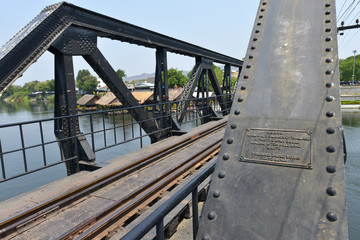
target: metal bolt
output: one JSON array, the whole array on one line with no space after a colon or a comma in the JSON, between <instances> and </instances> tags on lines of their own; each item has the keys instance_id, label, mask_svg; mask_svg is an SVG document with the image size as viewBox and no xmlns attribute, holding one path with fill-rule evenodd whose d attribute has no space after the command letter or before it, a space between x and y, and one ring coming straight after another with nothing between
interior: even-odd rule
<instances>
[{"instance_id":1,"label":"metal bolt","mask_svg":"<svg viewBox=\"0 0 360 240\"><path fill-rule=\"evenodd\" d=\"M262 24L259 22L256 24L259 26Z\"/></svg>"},{"instance_id":2,"label":"metal bolt","mask_svg":"<svg viewBox=\"0 0 360 240\"><path fill-rule=\"evenodd\" d=\"M324 61L326 61L326 63L330 63L334 60L332 58L328 58Z\"/></svg>"},{"instance_id":3,"label":"metal bolt","mask_svg":"<svg viewBox=\"0 0 360 240\"><path fill-rule=\"evenodd\" d=\"M325 15L330 15L331 13L331 11L327 11L326 10Z\"/></svg>"},{"instance_id":4,"label":"metal bolt","mask_svg":"<svg viewBox=\"0 0 360 240\"><path fill-rule=\"evenodd\" d=\"M220 172L218 175L219 179L220 177L221 179L225 177L225 173L224 172Z\"/></svg>"},{"instance_id":5,"label":"metal bolt","mask_svg":"<svg viewBox=\"0 0 360 240\"><path fill-rule=\"evenodd\" d=\"M333 39L330 37L326 37L325 40L327 42L329 42Z\"/></svg>"},{"instance_id":6,"label":"metal bolt","mask_svg":"<svg viewBox=\"0 0 360 240\"><path fill-rule=\"evenodd\" d=\"M234 143L233 142L233 139L229 138L228 140L227 138L227 143L230 144Z\"/></svg>"},{"instance_id":7,"label":"metal bolt","mask_svg":"<svg viewBox=\"0 0 360 240\"><path fill-rule=\"evenodd\" d=\"M326 52L330 52L334 49L332 48L326 48L325 50Z\"/></svg>"},{"instance_id":8,"label":"metal bolt","mask_svg":"<svg viewBox=\"0 0 360 240\"><path fill-rule=\"evenodd\" d=\"M335 151L335 147L331 145L327 147L326 150L326 151L330 153L334 153Z\"/></svg>"},{"instance_id":9,"label":"metal bolt","mask_svg":"<svg viewBox=\"0 0 360 240\"><path fill-rule=\"evenodd\" d=\"M260 31L259 30L255 30L255 33L259 33Z\"/></svg>"},{"instance_id":10,"label":"metal bolt","mask_svg":"<svg viewBox=\"0 0 360 240\"><path fill-rule=\"evenodd\" d=\"M332 102L335 98L332 96L327 96L326 99L327 102Z\"/></svg>"},{"instance_id":11,"label":"metal bolt","mask_svg":"<svg viewBox=\"0 0 360 240\"><path fill-rule=\"evenodd\" d=\"M244 79L248 79L250 77L248 75L244 75L243 77Z\"/></svg>"},{"instance_id":12,"label":"metal bolt","mask_svg":"<svg viewBox=\"0 0 360 240\"><path fill-rule=\"evenodd\" d=\"M328 69L328 71L327 69L325 73L328 75L331 75L333 72L334 71Z\"/></svg>"},{"instance_id":13,"label":"metal bolt","mask_svg":"<svg viewBox=\"0 0 360 240\"><path fill-rule=\"evenodd\" d=\"M259 11L264 12L266 10L263 8Z\"/></svg>"},{"instance_id":14,"label":"metal bolt","mask_svg":"<svg viewBox=\"0 0 360 240\"><path fill-rule=\"evenodd\" d=\"M202 240L211 240L210 237L211 236L205 235L202 237Z\"/></svg>"},{"instance_id":15,"label":"metal bolt","mask_svg":"<svg viewBox=\"0 0 360 240\"><path fill-rule=\"evenodd\" d=\"M246 68L251 68L251 65L247 65Z\"/></svg>"},{"instance_id":16,"label":"metal bolt","mask_svg":"<svg viewBox=\"0 0 360 240\"><path fill-rule=\"evenodd\" d=\"M213 211L212 211L208 213L208 219L211 220L215 219L216 215L217 214Z\"/></svg>"},{"instance_id":17,"label":"metal bolt","mask_svg":"<svg viewBox=\"0 0 360 240\"><path fill-rule=\"evenodd\" d=\"M335 173L336 171L336 167L332 165L329 165L329 167L328 165L326 169L328 173Z\"/></svg>"},{"instance_id":18,"label":"metal bolt","mask_svg":"<svg viewBox=\"0 0 360 240\"><path fill-rule=\"evenodd\" d=\"M238 100L238 102L242 102L243 100L243 98L239 97Z\"/></svg>"},{"instance_id":19,"label":"metal bolt","mask_svg":"<svg viewBox=\"0 0 360 240\"><path fill-rule=\"evenodd\" d=\"M253 59L253 55L249 55L249 59ZM258 40L255 38L254 38L254 41ZM256 39L257 40L255 40L255 39Z\"/></svg>"},{"instance_id":20,"label":"metal bolt","mask_svg":"<svg viewBox=\"0 0 360 240\"><path fill-rule=\"evenodd\" d=\"M335 115L336 114L332 111L328 111L326 114L327 117L334 117Z\"/></svg>"},{"instance_id":21,"label":"metal bolt","mask_svg":"<svg viewBox=\"0 0 360 240\"><path fill-rule=\"evenodd\" d=\"M328 187L326 191L329 196L335 196L337 192L335 188L333 187L329 187L329 189Z\"/></svg>"},{"instance_id":22,"label":"metal bolt","mask_svg":"<svg viewBox=\"0 0 360 240\"><path fill-rule=\"evenodd\" d=\"M234 114L235 112L235 115L239 115L240 113L240 111L239 110L235 110Z\"/></svg>"},{"instance_id":23,"label":"metal bolt","mask_svg":"<svg viewBox=\"0 0 360 240\"><path fill-rule=\"evenodd\" d=\"M326 129L326 132L329 134L334 134L335 133L335 129L332 127L330 127Z\"/></svg>"},{"instance_id":24,"label":"metal bolt","mask_svg":"<svg viewBox=\"0 0 360 240\"><path fill-rule=\"evenodd\" d=\"M325 32L331 32L331 28L327 28L326 27Z\"/></svg>"},{"instance_id":25,"label":"metal bolt","mask_svg":"<svg viewBox=\"0 0 360 240\"><path fill-rule=\"evenodd\" d=\"M338 219L336 214L333 212L328 212L326 216L327 218L330 222L334 222L338 220L336 219Z\"/></svg>"},{"instance_id":26,"label":"metal bolt","mask_svg":"<svg viewBox=\"0 0 360 240\"><path fill-rule=\"evenodd\" d=\"M246 90L246 86L241 86L241 90Z\"/></svg>"},{"instance_id":27,"label":"metal bolt","mask_svg":"<svg viewBox=\"0 0 360 240\"><path fill-rule=\"evenodd\" d=\"M266 5L267 3L268 2L263 2L262 5Z\"/></svg>"},{"instance_id":28,"label":"metal bolt","mask_svg":"<svg viewBox=\"0 0 360 240\"><path fill-rule=\"evenodd\" d=\"M251 50L255 50L256 48L257 47L253 46L252 45Z\"/></svg>"},{"instance_id":29,"label":"metal bolt","mask_svg":"<svg viewBox=\"0 0 360 240\"><path fill-rule=\"evenodd\" d=\"M223 160L228 160L230 157L228 153L225 153L223 156Z\"/></svg>"},{"instance_id":30,"label":"metal bolt","mask_svg":"<svg viewBox=\"0 0 360 240\"><path fill-rule=\"evenodd\" d=\"M325 6L326 7L330 7L332 5L330 3L326 3Z\"/></svg>"},{"instance_id":31,"label":"metal bolt","mask_svg":"<svg viewBox=\"0 0 360 240\"><path fill-rule=\"evenodd\" d=\"M328 82L327 84L326 82L326 87L329 88L330 88L334 87L334 83L330 82Z\"/></svg>"},{"instance_id":32,"label":"metal bolt","mask_svg":"<svg viewBox=\"0 0 360 240\"><path fill-rule=\"evenodd\" d=\"M331 20L330 19L326 19L325 22L326 23L331 23Z\"/></svg>"},{"instance_id":33,"label":"metal bolt","mask_svg":"<svg viewBox=\"0 0 360 240\"><path fill-rule=\"evenodd\" d=\"M237 125L235 124L231 124L230 128L231 126L231 129L236 129Z\"/></svg>"},{"instance_id":34,"label":"metal bolt","mask_svg":"<svg viewBox=\"0 0 360 240\"><path fill-rule=\"evenodd\" d=\"M213 194L213 197L216 198L220 197L220 192L217 190L215 190Z\"/></svg>"},{"instance_id":35,"label":"metal bolt","mask_svg":"<svg viewBox=\"0 0 360 240\"><path fill-rule=\"evenodd\" d=\"M260 15L259 17L260 19L263 18L263 15Z\"/></svg>"}]
</instances>

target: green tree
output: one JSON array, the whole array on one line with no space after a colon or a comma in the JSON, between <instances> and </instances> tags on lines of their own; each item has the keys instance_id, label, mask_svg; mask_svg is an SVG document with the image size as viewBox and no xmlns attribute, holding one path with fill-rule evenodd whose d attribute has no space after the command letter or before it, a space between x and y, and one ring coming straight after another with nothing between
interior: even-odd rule
<instances>
[{"instance_id":1,"label":"green tree","mask_svg":"<svg viewBox=\"0 0 360 240\"><path fill-rule=\"evenodd\" d=\"M33 81L32 81L24 84L24 88L28 90L30 93L34 91L35 91L36 85L40 82L37 80Z\"/></svg>"},{"instance_id":2,"label":"green tree","mask_svg":"<svg viewBox=\"0 0 360 240\"><path fill-rule=\"evenodd\" d=\"M84 70L79 70L78 74L76 78L76 84L79 89L88 92L92 92L96 90L98 82L96 77L92 76L88 70L82 69Z\"/></svg>"},{"instance_id":3,"label":"green tree","mask_svg":"<svg viewBox=\"0 0 360 240\"><path fill-rule=\"evenodd\" d=\"M123 79L123 78L127 76L128 75L126 75L124 70L118 69L116 72L116 73L119 77L122 81Z\"/></svg>"},{"instance_id":4,"label":"green tree","mask_svg":"<svg viewBox=\"0 0 360 240\"><path fill-rule=\"evenodd\" d=\"M174 88L175 85L177 85L177 87L184 87L185 85L188 81L189 80L187 76L183 75L183 71L178 71L177 69L171 68L168 71L168 85L170 88Z\"/></svg>"},{"instance_id":5,"label":"green tree","mask_svg":"<svg viewBox=\"0 0 360 240\"><path fill-rule=\"evenodd\" d=\"M353 67L354 57L352 56L349 57L345 59L340 59L339 62L340 77L340 81L351 82L352 80L353 71ZM356 55L358 56L355 56L355 77L354 78L355 82L359 82L360 80L360 55Z\"/></svg>"}]
</instances>

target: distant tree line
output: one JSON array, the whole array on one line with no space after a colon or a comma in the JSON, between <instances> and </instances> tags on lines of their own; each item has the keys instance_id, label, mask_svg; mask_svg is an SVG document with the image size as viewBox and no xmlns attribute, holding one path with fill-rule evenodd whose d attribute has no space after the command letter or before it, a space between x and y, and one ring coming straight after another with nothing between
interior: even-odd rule
<instances>
[{"instance_id":1,"label":"distant tree line","mask_svg":"<svg viewBox=\"0 0 360 240\"><path fill-rule=\"evenodd\" d=\"M345 59L340 59L339 62L340 77L340 81L345 82L352 82L353 69L354 61L354 56L350 56ZM355 73L354 82L359 82L360 80L360 55L356 55L355 58Z\"/></svg>"}]
</instances>

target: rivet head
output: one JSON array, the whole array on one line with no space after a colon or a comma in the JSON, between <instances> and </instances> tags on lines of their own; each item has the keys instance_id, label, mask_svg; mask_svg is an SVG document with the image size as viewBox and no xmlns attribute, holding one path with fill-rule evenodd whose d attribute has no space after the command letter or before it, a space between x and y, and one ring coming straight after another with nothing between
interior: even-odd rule
<instances>
[{"instance_id":1,"label":"rivet head","mask_svg":"<svg viewBox=\"0 0 360 240\"><path fill-rule=\"evenodd\" d=\"M213 193L213 197L215 198L219 198L220 196L220 192L217 190L216 189Z\"/></svg>"},{"instance_id":2,"label":"rivet head","mask_svg":"<svg viewBox=\"0 0 360 240\"><path fill-rule=\"evenodd\" d=\"M268 2L263 2L262 5L266 5L267 3Z\"/></svg>"},{"instance_id":3,"label":"rivet head","mask_svg":"<svg viewBox=\"0 0 360 240\"><path fill-rule=\"evenodd\" d=\"M251 65L247 65L246 68L251 68Z\"/></svg>"},{"instance_id":4,"label":"rivet head","mask_svg":"<svg viewBox=\"0 0 360 240\"><path fill-rule=\"evenodd\" d=\"M260 31L259 30L255 30L255 33L259 33Z\"/></svg>"},{"instance_id":5,"label":"rivet head","mask_svg":"<svg viewBox=\"0 0 360 240\"><path fill-rule=\"evenodd\" d=\"M333 222L337 221L337 219L338 219L336 214L333 212L328 212L326 216L328 220L328 221Z\"/></svg>"},{"instance_id":6,"label":"rivet head","mask_svg":"<svg viewBox=\"0 0 360 240\"><path fill-rule=\"evenodd\" d=\"M334 49L332 48L326 48L325 50L326 52L330 52Z\"/></svg>"},{"instance_id":7,"label":"rivet head","mask_svg":"<svg viewBox=\"0 0 360 240\"><path fill-rule=\"evenodd\" d=\"M249 55L249 59L253 59L253 55Z\"/></svg>"},{"instance_id":8,"label":"rivet head","mask_svg":"<svg viewBox=\"0 0 360 240\"><path fill-rule=\"evenodd\" d=\"M230 144L234 143L233 142L233 139L229 138L228 140L227 138L227 143Z\"/></svg>"},{"instance_id":9,"label":"rivet head","mask_svg":"<svg viewBox=\"0 0 360 240\"><path fill-rule=\"evenodd\" d=\"M327 42L329 42L333 39L330 37L326 37L325 40Z\"/></svg>"},{"instance_id":10,"label":"rivet head","mask_svg":"<svg viewBox=\"0 0 360 240\"><path fill-rule=\"evenodd\" d=\"M262 24L259 22L258 21L257 26L260 26Z\"/></svg>"},{"instance_id":11,"label":"rivet head","mask_svg":"<svg viewBox=\"0 0 360 240\"><path fill-rule=\"evenodd\" d=\"M231 129L236 129L237 125L235 124L231 124L230 128L231 126Z\"/></svg>"},{"instance_id":12,"label":"rivet head","mask_svg":"<svg viewBox=\"0 0 360 240\"><path fill-rule=\"evenodd\" d=\"M334 60L332 58L328 58L324 61L326 61L326 63L330 63Z\"/></svg>"},{"instance_id":13,"label":"rivet head","mask_svg":"<svg viewBox=\"0 0 360 240\"><path fill-rule=\"evenodd\" d=\"M241 114L240 113L240 110L235 110L234 114L237 115Z\"/></svg>"},{"instance_id":14,"label":"rivet head","mask_svg":"<svg viewBox=\"0 0 360 240\"><path fill-rule=\"evenodd\" d=\"M328 75L330 75L334 72L333 71L328 69L329 70L327 70L324 72Z\"/></svg>"},{"instance_id":15,"label":"rivet head","mask_svg":"<svg viewBox=\"0 0 360 240\"><path fill-rule=\"evenodd\" d=\"M243 98L239 97L238 100L238 102L242 102L243 100Z\"/></svg>"},{"instance_id":16,"label":"rivet head","mask_svg":"<svg viewBox=\"0 0 360 240\"><path fill-rule=\"evenodd\" d=\"M230 157L228 153L225 153L223 156L223 160L229 160Z\"/></svg>"},{"instance_id":17,"label":"rivet head","mask_svg":"<svg viewBox=\"0 0 360 240\"><path fill-rule=\"evenodd\" d=\"M255 50L257 48L255 46L251 46L251 50Z\"/></svg>"},{"instance_id":18,"label":"rivet head","mask_svg":"<svg viewBox=\"0 0 360 240\"><path fill-rule=\"evenodd\" d=\"M326 27L325 32L331 32L331 28L327 28Z\"/></svg>"},{"instance_id":19,"label":"rivet head","mask_svg":"<svg viewBox=\"0 0 360 240\"><path fill-rule=\"evenodd\" d=\"M263 18L263 15L260 15L259 17L260 19Z\"/></svg>"},{"instance_id":20,"label":"rivet head","mask_svg":"<svg viewBox=\"0 0 360 240\"><path fill-rule=\"evenodd\" d=\"M248 79L250 77L248 75L244 75L243 77L244 79Z\"/></svg>"},{"instance_id":21,"label":"rivet head","mask_svg":"<svg viewBox=\"0 0 360 240\"><path fill-rule=\"evenodd\" d=\"M332 111L328 111L326 114L327 117L334 117L335 115L336 114Z\"/></svg>"},{"instance_id":22,"label":"rivet head","mask_svg":"<svg viewBox=\"0 0 360 240\"><path fill-rule=\"evenodd\" d=\"M331 13L331 11L327 11L326 10L325 15L330 15Z\"/></svg>"},{"instance_id":23,"label":"rivet head","mask_svg":"<svg viewBox=\"0 0 360 240\"><path fill-rule=\"evenodd\" d=\"M331 145L326 147L326 151L330 153L334 153L335 151L335 147Z\"/></svg>"},{"instance_id":24,"label":"rivet head","mask_svg":"<svg viewBox=\"0 0 360 240\"><path fill-rule=\"evenodd\" d=\"M210 240L210 236L206 235L205 234L202 238L202 240Z\"/></svg>"},{"instance_id":25,"label":"rivet head","mask_svg":"<svg viewBox=\"0 0 360 240\"><path fill-rule=\"evenodd\" d=\"M264 12L266 10L263 8L259 11Z\"/></svg>"},{"instance_id":26,"label":"rivet head","mask_svg":"<svg viewBox=\"0 0 360 240\"><path fill-rule=\"evenodd\" d=\"M334 165L330 165L326 167L327 172L330 173L335 173L336 171L336 167Z\"/></svg>"},{"instance_id":27,"label":"rivet head","mask_svg":"<svg viewBox=\"0 0 360 240\"><path fill-rule=\"evenodd\" d=\"M328 187L326 191L329 196L335 196L337 192L335 188L333 187L329 187L329 189Z\"/></svg>"},{"instance_id":28,"label":"rivet head","mask_svg":"<svg viewBox=\"0 0 360 240\"><path fill-rule=\"evenodd\" d=\"M332 96L327 96L326 99L327 102L331 102L334 101L334 97Z\"/></svg>"},{"instance_id":29,"label":"rivet head","mask_svg":"<svg viewBox=\"0 0 360 240\"><path fill-rule=\"evenodd\" d=\"M327 82L325 86L328 88L330 88L334 87L334 83L330 82L328 82L328 84Z\"/></svg>"},{"instance_id":30,"label":"rivet head","mask_svg":"<svg viewBox=\"0 0 360 240\"><path fill-rule=\"evenodd\" d=\"M241 86L241 90L246 90L246 86Z\"/></svg>"},{"instance_id":31,"label":"rivet head","mask_svg":"<svg viewBox=\"0 0 360 240\"><path fill-rule=\"evenodd\" d=\"M330 7L332 5L330 3L326 3L325 6L326 7Z\"/></svg>"},{"instance_id":32,"label":"rivet head","mask_svg":"<svg viewBox=\"0 0 360 240\"><path fill-rule=\"evenodd\" d=\"M220 177L221 179L225 177L225 173L224 172L220 172L218 175L219 179Z\"/></svg>"},{"instance_id":33,"label":"rivet head","mask_svg":"<svg viewBox=\"0 0 360 240\"><path fill-rule=\"evenodd\" d=\"M329 134L334 134L335 132L335 128L331 127L330 127L326 129L326 132Z\"/></svg>"},{"instance_id":34,"label":"rivet head","mask_svg":"<svg viewBox=\"0 0 360 240\"><path fill-rule=\"evenodd\" d=\"M214 211L210 211L208 214L208 219L210 220L214 220L216 217L216 213Z\"/></svg>"},{"instance_id":35,"label":"rivet head","mask_svg":"<svg viewBox=\"0 0 360 240\"><path fill-rule=\"evenodd\" d=\"M330 19L326 19L325 22L326 23L331 23L331 20Z\"/></svg>"}]
</instances>

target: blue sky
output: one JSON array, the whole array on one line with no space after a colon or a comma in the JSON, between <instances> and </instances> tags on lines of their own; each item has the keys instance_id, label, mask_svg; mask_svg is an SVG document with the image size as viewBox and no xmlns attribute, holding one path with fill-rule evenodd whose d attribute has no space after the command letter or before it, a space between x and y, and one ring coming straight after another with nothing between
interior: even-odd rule
<instances>
[{"instance_id":1,"label":"blue sky","mask_svg":"<svg viewBox=\"0 0 360 240\"><path fill-rule=\"evenodd\" d=\"M207 48L214 51L240 59L245 55L259 0L225 0L221 1L209 0L187 0L177 1L155 0L150 1L140 0L69 0L68 2L108 16L179 39ZM105 39L99 39L99 48L115 69L122 68L128 76L154 72L155 66L155 50ZM58 2L53 0L30 1L24 0L13 0L1 5L3 10L0 16L0 46L4 44L39 13L46 6ZM28 81L37 80L41 81L53 78L54 72L54 63L52 54L47 52L24 73L23 77L17 80L15 84L21 85ZM352 30L339 38L340 48L339 57L343 58L353 54L352 50L358 49L360 54L360 47L355 43L360 42L359 30ZM168 54L168 66L188 71L192 68L195 59L174 54ZM74 57L74 63L75 75L79 69L91 69L81 57ZM354 0L337 0L338 12L344 4L344 10ZM360 12L356 8L354 14Z\"/></svg>"}]
</instances>

